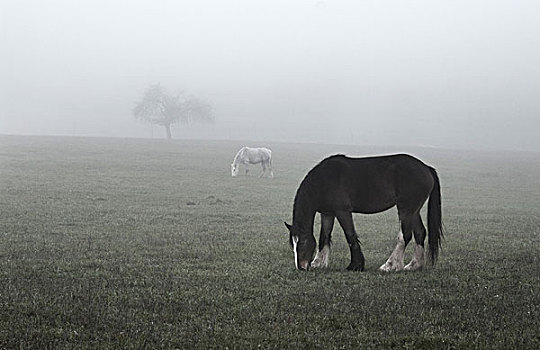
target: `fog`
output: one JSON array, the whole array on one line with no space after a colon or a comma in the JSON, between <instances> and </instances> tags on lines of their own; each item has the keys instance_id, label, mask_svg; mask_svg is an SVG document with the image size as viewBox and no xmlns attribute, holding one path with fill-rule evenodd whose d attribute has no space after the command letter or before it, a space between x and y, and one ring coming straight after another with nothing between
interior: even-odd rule
<instances>
[{"instance_id":1,"label":"fog","mask_svg":"<svg viewBox=\"0 0 540 350\"><path fill-rule=\"evenodd\" d=\"M418 145L449 148L502 149L540 151L540 24L540 3L536 1L502 1L358 0L350 1L328 0L149 1L143 0L115 1L23 1L1 1L0 11L0 134L27 134L163 138L165 130L135 120L131 111L150 84L160 83L171 91L182 91L206 99L214 107L215 123L210 125L174 125L174 138L243 139L257 141L315 142L369 145Z\"/></svg>"}]
</instances>

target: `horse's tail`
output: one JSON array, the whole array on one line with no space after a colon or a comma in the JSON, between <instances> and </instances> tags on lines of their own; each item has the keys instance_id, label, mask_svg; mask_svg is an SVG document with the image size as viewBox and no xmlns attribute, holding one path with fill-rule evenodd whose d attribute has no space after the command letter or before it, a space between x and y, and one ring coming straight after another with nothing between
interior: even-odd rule
<instances>
[{"instance_id":1,"label":"horse's tail","mask_svg":"<svg viewBox=\"0 0 540 350\"><path fill-rule=\"evenodd\" d=\"M442 215L440 182L436 170L430 167L429 168L434 181L434 185L428 201L428 210L427 214L428 228L428 238L430 259L433 266L437 259L443 236Z\"/></svg>"}]
</instances>

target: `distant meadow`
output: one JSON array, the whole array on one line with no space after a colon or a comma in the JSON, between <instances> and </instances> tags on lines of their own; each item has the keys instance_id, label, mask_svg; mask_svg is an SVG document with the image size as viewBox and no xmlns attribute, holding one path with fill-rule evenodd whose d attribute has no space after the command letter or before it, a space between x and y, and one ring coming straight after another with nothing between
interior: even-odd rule
<instances>
[{"instance_id":1,"label":"distant meadow","mask_svg":"<svg viewBox=\"0 0 540 350\"><path fill-rule=\"evenodd\" d=\"M360 156L395 152L392 148L280 143L256 144L273 149L274 179L256 177L261 169L253 165L250 176L230 177L230 162L243 142L50 137L0 136L0 235L0 348L40 349L103 348L220 348L371 348L452 349L456 348L531 349L540 348L540 279L539 267L540 228L540 166L537 153L468 152L416 147L405 150L437 168L441 179L445 235L438 263L416 272L382 273L377 270L392 251L399 228L395 208L381 214L353 216L367 262L365 272L346 272L350 254L340 226L335 225L329 267L302 272L296 270L283 221L290 221L295 191L306 172L326 155L337 153ZM407 248L406 261L413 253L412 245Z\"/></svg>"}]
</instances>

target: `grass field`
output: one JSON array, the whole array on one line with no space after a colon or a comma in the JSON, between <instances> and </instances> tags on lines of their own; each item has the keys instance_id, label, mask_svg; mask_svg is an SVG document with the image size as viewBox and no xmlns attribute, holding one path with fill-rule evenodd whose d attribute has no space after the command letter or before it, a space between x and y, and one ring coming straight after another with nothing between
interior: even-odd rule
<instances>
[{"instance_id":1,"label":"grass field","mask_svg":"<svg viewBox=\"0 0 540 350\"><path fill-rule=\"evenodd\" d=\"M540 341L540 153L482 152L295 144L265 144L273 149L275 179L230 176L230 163L241 142L181 141L0 136L0 348L44 349L83 348L196 348L247 349L252 348L435 349L472 348L495 349L539 349ZM325 156L337 152L360 156L396 151L410 152L437 168L442 182L444 220L446 235L438 264L419 272L382 274L377 269L392 251L398 227L395 209L376 215L355 215L355 220L366 258L366 272L346 272L349 254L341 229L336 225L328 269L296 272L283 221L291 221L293 193L306 172Z\"/></svg>"}]
</instances>

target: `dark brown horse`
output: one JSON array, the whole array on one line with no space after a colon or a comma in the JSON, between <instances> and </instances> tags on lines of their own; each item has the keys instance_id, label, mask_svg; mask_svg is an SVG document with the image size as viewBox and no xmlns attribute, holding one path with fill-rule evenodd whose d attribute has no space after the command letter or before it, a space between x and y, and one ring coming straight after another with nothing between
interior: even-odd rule
<instances>
[{"instance_id":1,"label":"dark brown horse","mask_svg":"<svg viewBox=\"0 0 540 350\"><path fill-rule=\"evenodd\" d=\"M351 260L347 270L364 270L364 258L353 222L352 213L372 214L384 211L392 207L397 206L401 229L395 249L380 270L385 271L414 270L424 267L424 243L426 231L420 215L420 210L429 196L427 219L428 223L428 238L430 259L433 265L437 258L443 234L441 219L441 200L439 179L435 170L414 157L404 154L359 158L350 158L343 155L336 155L326 158L313 168L305 177L298 188L294 201L292 225L285 223L290 233L290 240L295 256L295 263L298 269L306 270L310 267L327 267L332 229L336 217L343 229L351 252ZM314 216L318 211L321 215L321 227L318 252L315 257L316 242L313 233ZM404 250L414 234L416 245L414 255L410 263L404 267Z\"/></svg>"}]
</instances>

